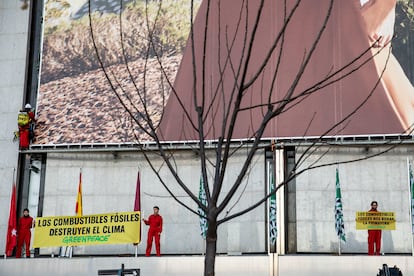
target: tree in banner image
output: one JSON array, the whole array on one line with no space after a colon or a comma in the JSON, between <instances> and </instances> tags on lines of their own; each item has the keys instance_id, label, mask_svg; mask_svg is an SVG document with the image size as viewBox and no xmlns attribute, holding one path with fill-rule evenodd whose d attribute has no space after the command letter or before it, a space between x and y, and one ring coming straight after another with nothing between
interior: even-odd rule
<instances>
[{"instance_id":1,"label":"tree in banner image","mask_svg":"<svg viewBox=\"0 0 414 276\"><path fill-rule=\"evenodd\" d=\"M145 1L123 7L124 12L119 13L119 35L113 45L101 42L110 37L100 31L105 19L89 10L90 35L99 65L111 90L126 113L132 126L128 128L149 165L169 194L176 202L198 217L205 214L207 229L204 275L214 275L219 226L252 210L270 200L270 208L275 205L275 193L282 187L307 170L338 163L328 163L316 166L300 167L303 162L327 136L360 134L361 123L368 133L407 133L413 120L401 108L396 115L393 107L404 101L399 96L383 97L389 92L381 82L382 75L387 73L387 60L392 57L389 42L382 38L369 42L363 12L367 10L356 6L353 1L322 0L317 2L310 0L260 0L256 1L200 0L170 1ZM299 137L314 136L295 159L292 168L276 186L263 195L248 202L237 201L245 186L251 184L249 178L255 159L271 146L269 137ZM178 165L177 141L186 142L195 154L201 171L200 188L187 178ZM146 14L137 19L146 21L134 25L143 27L132 34L124 25L127 16L137 14ZM352 34L352 39L338 40L333 34ZM179 188L186 196L186 201L172 191ZM171 175L162 174L159 162ZM122 51L108 53L110 46ZM182 21L172 23L167 20L175 20L181 16ZM139 57L131 58L131 53L140 53ZM138 61L140 68L130 69ZM188 37L182 34L183 29L189 31ZM115 72L113 64L118 64L120 69ZM395 103L388 103L390 98L397 99ZM236 157L238 167L232 166Z\"/></svg>"}]
</instances>

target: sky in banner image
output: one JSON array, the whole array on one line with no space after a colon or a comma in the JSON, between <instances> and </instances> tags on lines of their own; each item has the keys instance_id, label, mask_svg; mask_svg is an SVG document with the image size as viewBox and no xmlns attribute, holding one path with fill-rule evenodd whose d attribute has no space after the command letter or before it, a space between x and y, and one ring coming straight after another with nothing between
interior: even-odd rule
<instances>
[{"instance_id":1,"label":"sky in banner image","mask_svg":"<svg viewBox=\"0 0 414 276\"><path fill-rule=\"evenodd\" d=\"M374 44L373 50L366 53L362 59L341 74L345 75L369 59L358 71L306 98L299 104L290 106L288 111L272 121L264 133L264 137L290 137L319 135L344 118L369 96L370 91L374 89L374 93L356 114L328 134L353 135L403 133L414 121L414 109L409 103L414 101L414 18L412 1L398 0L396 6L388 4L394 1L335 1L330 19L313 56L298 85L296 93L310 87L326 75L346 65ZM44 32L40 84L38 93L36 139L36 144L89 143L119 143L135 141L134 133L143 140L149 139L138 130L111 90L100 67L93 48L86 0L49 1L45 2ZM164 140L192 140L197 135L190 131L189 123L179 105L177 97L181 98L185 107L191 108L193 82L191 44L188 40L190 1L163 0L163 15L156 24L154 31L157 49L162 50L161 58L178 94L170 96L165 82L161 81L156 58L151 51L147 61L150 71L143 82L146 47L145 1L123 1L121 21L119 15L121 8L118 1L96 1L92 1L92 24L97 45L103 63L110 72L109 76L122 95L138 102L133 83L147 92L149 111L157 121L161 119L162 99L167 99L161 129ZM228 76L222 84L218 73L222 67L225 74L233 75L225 58L217 62L217 57L225 55L227 50L219 43L235 37L231 51L232 65L237 66L246 49L243 45L244 37L236 27L240 10L242 14L241 24L247 23L244 16L247 10L250 16L258 10L257 1L251 1L243 8L245 1L221 1L221 12L211 10L211 26L206 35L210 42L206 52L208 80L204 87L209 91L221 84L226 88L231 87L232 79ZM303 58L320 28L328 7L328 1L303 0L287 28L280 63L281 69L277 77L272 100L277 101L283 97L291 84ZM266 1L253 48L254 55L248 75L260 67L260 63L282 25L284 0ZM259 78L260 82L245 93L251 94L243 105L259 105L268 99L266 95L257 90L269 91L279 56L275 53ZM244 138L264 111L244 112L237 123L235 138ZM198 12L194 22L196 48L202 45L206 1L196 1ZM212 100L212 115L219 116L225 101L217 101ZM150 21L154 19L158 1L149 1ZM218 129L219 120L207 120L206 129ZM388 58L388 63L381 82L375 86ZM211 131L206 138L215 139L219 135ZM287 1L287 11L292 8L293 1ZM196 60L201 60L201 51L196 51ZM388 57L392 36L392 54ZM252 26L248 25L246 30L251 34ZM212 7L216 7L219 0L214 0ZM199 65L197 75L202 75ZM129 72L133 75L134 82L130 79ZM218 28L228 31L219 33Z\"/></svg>"}]
</instances>

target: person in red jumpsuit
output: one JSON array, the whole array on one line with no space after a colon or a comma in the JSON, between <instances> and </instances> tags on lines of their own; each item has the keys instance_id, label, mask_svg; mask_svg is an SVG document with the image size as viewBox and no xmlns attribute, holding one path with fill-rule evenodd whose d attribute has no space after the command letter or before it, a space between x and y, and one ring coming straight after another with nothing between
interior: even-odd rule
<instances>
[{"instance_id":1,"label":"person in red jumpsuit","mask_svg":"<svg viewBox=\"0 0 414 276\"><path fill-rule=\"evenodd\" d=\"M31 228L34 227L34 219L29 215L29 211L26 207L23 212L23 216L19 219L17 230L17 243L16 258L20 258L22 253L22 248L23 244L25 245L26 255L27 258L30 258L30 248L31 232Z\"/></svg>"},{"instance_id":2,"label":"person in red jumpsuit","mask_svg":"<svg viewBox=\"0 0 414 276\"><path fill-rule=\"evenodd\" d=\"M160 257L160 236L162 231L163 221L162 216L159 215L159 207L154 205L153 210L153 214L149 216L148 220L144 219L143 220L146 225L149 225L149 227L147 239L146 256L150 256L151 251L152 247L152 242L155 238L156 255Z\"/></svg>"},{"instance_id":3,"label":"person in red jumpsuit","mask_svg":"<svg viewBox=\"0 0 414 276\"><path fill-rule=\"evenodd\" d=\"M23 110L20 111L18 118L18 135L15 136L20 138L19 139L19 143L20 149L28 149L30 144L32 141L34 137L34 133L35 115L30 104L26 104Z\"/></svg>"},{"instance_id":4,"label":"person in red jumpsuit","mask_svg":"<svg viewBox=\"0 0 414 276\"><path fill-rule=\"evenodd\" d=\"M382 230L374 229L372 230L368 230L368 255L380 255L381 245L381 240ZM377 207L378 205L377 201L372 201L371 204L371 209L367 212L378 212Z\"/></svg>"}]
</instances>

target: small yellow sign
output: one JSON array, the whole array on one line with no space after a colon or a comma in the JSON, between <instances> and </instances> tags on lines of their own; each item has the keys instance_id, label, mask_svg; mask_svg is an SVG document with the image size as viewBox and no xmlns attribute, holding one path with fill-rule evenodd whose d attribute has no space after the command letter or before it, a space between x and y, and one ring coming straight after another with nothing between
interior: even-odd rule
<instances>
[{"instance_id":1,"label":"small yellow sign","mask_svg":"<svg viewBox=\"0 0 414 276\"><path fill-rule=\"evenodd\" d=\"M99 214L84 216L69 216L47 217L40 217L36 218L36 224L34 230L34 239L33 248L59 246L77 246L86 245L109 244L136 243L140 243L140 231L141 225L140 212L122 212L120 213Z\"/></svg>"},{"instance_id":2,"label":"small yellow sign","mask_svg":"<svg viewBox=\"0 0 414 276\"><path fill-rule=\"evenodd\" d=\"M395 230L396 226L395 213L393 212L356 212L356 229L359 230Z\"/></svg>"}]
</instances>

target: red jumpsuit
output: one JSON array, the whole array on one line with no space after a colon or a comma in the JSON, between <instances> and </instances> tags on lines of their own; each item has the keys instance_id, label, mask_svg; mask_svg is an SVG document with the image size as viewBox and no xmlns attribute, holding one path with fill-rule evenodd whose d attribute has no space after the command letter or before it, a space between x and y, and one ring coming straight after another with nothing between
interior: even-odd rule
<instances>
[{"instance_id":1,"label":"red jumpsuit","mask_svg":"<svg viewBox=\"0 0 414 276\"><path fill-rule=\"evenodd\" d=\"M160 257L160 237L162 230L163 221L161 216L153 214L149 216L148 220L144 220L144 223L149 226L147 241L146 254L146 256L150 256L151 251L152 247L152 242L155 238L156 255Z\"/></svg>"},{"instance_id":2,"label":"red jumpsuit","mask_svg":"<svg viewBox=\"0 0 414 276\"><path fill-rule=\"evenodd\" d=\"M19 126L19 143L20 149L28 149L30 142L30 130L28 125L26 126L22 126L24 127Z\"/></svg>"},{"instance_id":3,"label":"red jumpsuit","mask_svg":"<svg viewBox=\"0 0 414 276\"><path fill-rule=\"evenodd\" d=\"M380 255L381 245L381 240L382 230L368 230L368 255ZM378 212L377 210L373 209L372 209L367 212Z\"/></svg>"},{"instance_id":4,"label":"red jumpsuit","mask_svg":"<svg viewBox=\"0 0 414 276\"><path fill-rule=\"evenodd\" d=\"M28 149L30 143L33 138L34 134L33 133L33 126L35 119L35 115L33 111L26 111L28 118L28 120L26 124L18 126L19 130L19 141L20 141L19 145L21 149Z\"/></svg>"},{"instance_id":5,"label":"red jumpsuit","mask_svg":"<svg viewBox=\"0 0 414 276\"><path fill-rule=\"evenodd\" d=\"M20 258L22 252L21 252L23 244L25 244L26 254L27 257L30 257L30 247L31 233L30 229L32 228L33 222L33 218L29 216L24 216L19 219L18 228L17 243L16 258Z\"/></svg>"}]
</instances>

